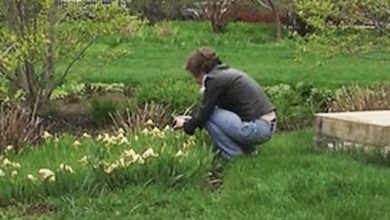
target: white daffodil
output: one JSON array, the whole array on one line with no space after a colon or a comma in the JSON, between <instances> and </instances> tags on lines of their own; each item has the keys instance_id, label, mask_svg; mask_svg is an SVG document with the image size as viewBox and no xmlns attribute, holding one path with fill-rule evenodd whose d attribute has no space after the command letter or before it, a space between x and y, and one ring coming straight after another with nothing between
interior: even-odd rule
<instances>
[{"instance_id":1,"label":"white daffodil","mask_svg":"<svg viewBox=\"0 0 390 220\"><path fill-rule=\"evenodd\" d=\"M137 159L138 164L144 164L145 162L143 158L141 157L143 156L137 155L138 156Z\"/></svg>"},{"instance_id":2,"label":"white daffodil","mask_svg":"<svg viewBox=\"0 0 390 220\"><path fill-rule=\"evenodd\" d=\"M135 142L136 141L140 140L139 139L139 138L136 134L134 137Z\"/></svg>"},{"instance_id":3,"label":"white daffodil","mask_svg":"<svg viewBox=\"0 0 390 220\"><path fill-rule=\"evenodd\" d=\"M83 156L78 162L86 164L88 163L88 157L87 156Z\"/></svg>"},{"instance_id":4,"label":"white daffodil","mask_svg":"<svg viewBox=\"0 0 390 220\"><path fill-rule=\"evenodd\" d=\"M126 137L125 136L124 133L119 133L116 138L118 139L122 139Z\"/></svg>"},{"instance_id":5,"label":"white daffodil","mask_svg":"<svg viewBox=\"0 0 390 220\"><path fill-rule=\"evenodd\" d=\"M136 157L134 156L138 154L132 149L128 150L124 150L123 154L126 158L127 157L131 158Z\"/></svg>"},{"instance_id":6,"label":"white daffodil","mask_svg":"<svg viewBox=\"0 0 390 220\"><path fill-rule=\"evenodd\" d=\"M0 177L4 177L5 176L5 172L1 169L0 170Z\"/></svg>"},{"instance_id":7,"label":"white daffodil","mask_svg":"<svg viewBox=\"0 0 390 220\"><path fill-rule=\"evenodd\" d=\"M170 129L172 128L168 125L167 124L163 130L166 131L172 130Z\"/></svg>"},{"instance_id":8,"label":"white daffodil","mask_svg":"<svg viewBox=\"0 0 390 220\"><path fill-rule=\"evenodd\" d=\"M146 126L153 126L154 124L153 120L150 119L146 121L148 122L145 123Z\"/></svg>"},{"instance_id":9,"label":"white daffodil","mask_svg":"<svg viewBox=\"0 0 390 220\"><path fill-rule=\"evenodd\" d=\"M145 159L151 157L156 157L160 156L156 153L154 151L152 148L150 148L146 150L142 155L143 158Z\"/></svg>"},{"instance_id":10,"label":"white daffodil","mask_svg":"<svg viewBox=\"0 0 390 220\"><path fill-rule=\"evenodd\" d=\"M6 158L3 160L3 166L8 166L12 165L12 162Z\"/></svg>"},{"instance_id":11,"label":"white daffodil","mask_svg":"<svg viewBox=\"0 0 390 220\"><path fill-rule=\"evenodd\" d=\"M82 137L88 139L92 138L91 137L91 135L87 133L83 133Z\"/></svg>"},{"instance_id":12,"label":"white daffodil","mask_svg":"<svg viewBox=\"0 0 390 220\"><path fill-rule=\"evenodd\" d=\"M50 182L55 181L55 173L49 169L45 168L41 168L38 172L39 174L44 180L48 180Z\"/></svg>"},{"instance_id":13,"label":"white daffodil","mask_svg":"<svg viewBox=\"0 0 390 220\"><path fill-rule=\"evenodd\" d=\"M47 140L48 139L53 138L53 135L51 134L47 131L45 131L42 137L42 138Z\"/></svg>"},{"instance_id":14,"label":"white daffodil","mask_svg":"<svg viewBox=\"0 0 390 220\"><path fill-rule=\"evenodd\" d=\"M96 139L98 141L104 140L102 139L104 138L102 134L99 134Z\"/></svg>"},{"instance_id":15,"label":"white daffodil","mask_svg":"<svg viewBox=\"0 0 390 220\"><path fill-rule=\"evenodd\" d=\"M125 132L123 128L119 128L118 131L119 134L124 134Z\"/></svg>"},{"instance_id":16,"label":"white daffodil","mask_svg":"<svg viewBox=\"0 0 390 220\"><path fill-rule=\"evenodd\" d=\"M127 165L124 158L122 156L119 160L119 163L121 167L127 167Z\"/></svg>"},{"instance_id":17,"label":"white daffodil","mask_svg":"<svg viewBox=\"0 0 390 220\"><path fill-rule=\"evenodd\" d=\"M117 143L120 145L126 145L127 144L128 146L129 142L128 139L125 137L121 138L123 139L119 139L121 140Z\"/></svg>"},{"instance_id":18,"label":"white daffodil","mask_svg":"<svg viewBox=\"0 0 390 220\"><path fill-rule=\"evenodd\" d=\"M179 150L175 155L176 158L178 158L186 156L186 152L185 154L182 150Z\"/></svg>"},{"instance_id":19,"label":"white daffodil","mask_svg":"<svg viewBox=\"0 0 390 220\"><path fill-rule=\"evenodd\" d=\"M142 134L147 135L149 134L149 131L146 127L143 131L142 129Z\"/></svg>"},{"instance_id":20,"label":"white daffodil","mask_svg":"<svg viewBox=\"0 0 390 220\"><path fill-rule=\"evenodd\" d=\"M37 181L37 178L32 175L33 174L29 174L27 175L27 179L28 179L33 182Z\"/></svg>"},{"instance_id":21,"label":"white daffodil","mask_svg":"<svg viewBox=\"0 0 390 220\"><path fill-rule=\"evenodd\" d=\"M15 148L11 145L9 145L5 148L5 152L8 152L13 150Z\"/></svg>"},{"instance_id":22,"label":"white daffodil","mask_svg":"<svg viewBox=\"0 0 390 220\"><path fill-rule=\"evenodd\" d=\"M11 176L14 177L19 173L15 170L14 169L11 173Z\"/></svg>"},{"instance_id":23,"label":"white daffodil","mask_svg":"<svg viewBox=\"0 0 390 220\"><path fill-rule=\"evenodd\" d=\"M80 141L76 140L73 144L73 146L78 147L82 145Z\"/></svg>"},{"instance_id":24,"label":"white daffodil","mask_svg":"<svg viewBox=\"0 0 390 220\"><path fill-rule=\"evenodd\" d=\"M12 168L20 168L21 167L20 163L16 162L12 162L11 165Z\"/></svg>"},{"instance_id":25,"label":"white daffodil","mask_svg":"<svg viewBox=\"0 0 390 220\"><path fill-rule=\"evenodd\" d=\"M74 172L73 168L71 166L63 164L62 162L60 165L60 169L70 173L73 174Z\"/></svg>"}]
</instances>

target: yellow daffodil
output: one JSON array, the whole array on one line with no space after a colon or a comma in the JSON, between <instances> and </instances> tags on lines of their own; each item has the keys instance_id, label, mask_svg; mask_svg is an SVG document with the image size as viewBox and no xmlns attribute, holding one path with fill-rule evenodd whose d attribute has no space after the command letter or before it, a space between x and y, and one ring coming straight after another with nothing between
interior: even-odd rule
<instances>
[{"instance_id":1,"label":"yellow daffodil","mask_svg":"<svg viewBox=\"0 0 390 220\"><path fill-rule=\"evenodd\" d=\"M185 154L182 150L180 150L176 153L175 157L178 158L186 156L186 152Z\"/></svg>"},{"instance_id":2,"label":"yellow daffodil","mask_svg":"<svg viewBox=\"0 0 390 220\"><path fill-rule=\"evenodd\" d=\"M45 168L41 168L38 172L39 174L43 179L48 181L51 182L55 181L55 173L49 169Z\"/></svg>"},{"instance_id":3,"label":"yellow daffodil","mask_svg":"<svg viewBox=\"0 0 390 220\"><path fill-rule=\"evenodd\" d=\"M82 145L80 141L76 140L73 144L73 146L78 147Z\"/></svg>"},{"instance_id":4,"label":"yellow daffodil","mask_svg":"<svg viewBox=\"0 0 390 220\"><path fill-rule=\"evenodd\" d=\"M152 148L150 148L146 150L142 155L143 158L145 159L151 157L156 157L160 156L156 153L154 151Z\"/></svg>"},{"instance_id":5,"label":"yellow daffodil","mask_svg":"<svg viewBox=\"0 0 390 220\"><path fill-rule=\"evenodd\" d=\"M28 179L33 182L37 181L37 178L32 175L33 174L29 174L27 175L27 179Z\"/></svg>"},{"instance_id":6,"label":"yellow daffodil","mask_svg":"<svg viewBox=\"0 0 390 220\"><path fill-rule=\"evenodd\" d=\"M91 135L87 133L83 133L82 137L88 139L92 138L91 137Z\"/></svg>"},{"instance_id":7,"label":"yellow daffodil","mask_svg":"<svg viewBox=\"0 0 390 220\"><path fill-rule=\"evenodd\" d=\"M4 171L0 169L0 177L4 177L5 175Z\"/></svg>"},{"instance_id":8,"label":"yellow daffodil","mask_svg":"<svg viewBox=\"0 0 390 220\"><path fill-rule=\"evenodd\" d=\"M153 126L154 124L154 122L150 119L146 121L148 122L145 123L146 126Z\"/></svg>"},{"instance_id":9,"label":"yellow daffodil","mask_svg":"<svg viewBox=\"0 0 390 220\"><path fill-rule=\"evenodd\" d=\"M14 177L19 173L15 170L14 169L11 173L11 176Z\"/></svg>"},{"instance_id":10,"label":"yellow daffodil","mask_svg":"<svg viewBox=\"0 0 390 220\"><path fill-rule=\"evenodd\" d=\"M88 157L87 156L83 156L78 162L86 164L88 163Z\"/></svg>"},{"instance_id":11,"label":"yellow daffodil","mask_svg":"<svg viewBox=\"0 0 390 220\"><path fill-rule=\"evenodd\" d=\"M53 138L53 135L51 134L47 131L45 131L42 137L42 138L47 140L48 139Z\"/></svg>"}]
</instances>

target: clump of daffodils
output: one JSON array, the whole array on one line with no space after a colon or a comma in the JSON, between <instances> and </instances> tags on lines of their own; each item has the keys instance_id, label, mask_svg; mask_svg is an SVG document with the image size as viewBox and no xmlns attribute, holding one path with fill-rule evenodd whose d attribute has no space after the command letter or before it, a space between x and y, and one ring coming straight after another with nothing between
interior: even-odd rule
<instances>
[{"instance_id":1,"label":"clump of daffodils","mask_svg":"<svg viewBox=\"0 0 390 220\"><path fill-rule=\"evenodd\" d=\"M13 162L6 158L4 158L2 163L4 167L9 167L15 169L19 168L21 167L20 163L16 162Z\"/></svg>"},{"instance_id":2,"label":"clump of daffodils","mask_svg":"<svg viewBox=\"0 0 390 220\"><path fill-rule=\"evenodd\" d=\"M41 168L38 172L42 179L49 182L54 182L55 180L55 173L49 169L45 168Z\"/></svg>"},{"instance_id":3,"label":"clump of daffodils","mask_svg":"<svg viewBox=\"0 0 390 220\"><path fill-rule=\"evenodd\" d=\"M14 169L11 173L11 176L14 177L19 173L15 170Z\"/></svg>"}]
</instances>

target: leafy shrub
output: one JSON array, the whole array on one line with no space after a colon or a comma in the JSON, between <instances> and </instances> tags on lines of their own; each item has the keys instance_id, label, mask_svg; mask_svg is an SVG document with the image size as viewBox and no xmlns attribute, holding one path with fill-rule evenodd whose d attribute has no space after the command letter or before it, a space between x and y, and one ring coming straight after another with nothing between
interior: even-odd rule
<instances>
[{"instance_id":1,"label":"leafy shrub","mask_svg":"<svg viewBox=\"0 0 390 220\"><path fill-rule=\"evenodd\" d=\"M390 109L390 83L385 85L369 87L362 87L355 85L347 87L343 87L336 91L335 98L330 107L330 111L335 112L357 111L378 110L386 110Z\"/></svg>"},{"instance_id":2,"label":"leafy shrub","mask_svg":"<svg viewBox=\"0 0 390 220\"><path fill-rule=\"evenodd\" d=\"M315 113L319 112L326 111L332 96L332 92L329 90L324 90L316 88L312 85L303 83L299 83L295 85L280 84L275 86L265 87L266 92L277 109L278 120L278 127L282 130L291 130L311 125Z\"/></svg>"},{"instance_id":3,"label":"leafy shrub","mask_svg":"<svg viewBox=\"0 0 390 220\"><path fill-rule=\"evenodd\" d=\"M9 106L4 104L0 104L0 152L4 150L11 150L18 151L22 145L27 144L35 143L40 139L43 129L42 121L31 112L20 106Z\"/></svg>"},{"instance_id":4,"label":"leafy shrub","mask_svg":"<svg viewBox=\"0 0 390 220\"><path fill-rule=\"evenodd\" d=\"M170 22L162 22L155 24L155 30L157 37L162 38L169 38L175 36L177 32L177 28L174 28L172 23Z\"/></svg>"}]
</instances>

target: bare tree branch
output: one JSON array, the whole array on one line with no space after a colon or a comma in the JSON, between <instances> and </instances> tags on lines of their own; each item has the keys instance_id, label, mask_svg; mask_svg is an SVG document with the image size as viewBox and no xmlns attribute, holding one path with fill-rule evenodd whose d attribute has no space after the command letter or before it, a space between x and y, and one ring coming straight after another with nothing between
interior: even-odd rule
<instances>
[{"instance_id":1,"label":"bare tree branch","mask_svg":"<svg viewBox=\"0 0 390 220\"><path fill-rule=\"evenodd\" d=\"M93 43L93 41L92 41L88 43L81 51L70 63L64 72L58 83L55 85L59 85L63 84L64 81L68 74L70 70L77 61L84 55L87 50Z\"/></svg>"}]
</instances>

